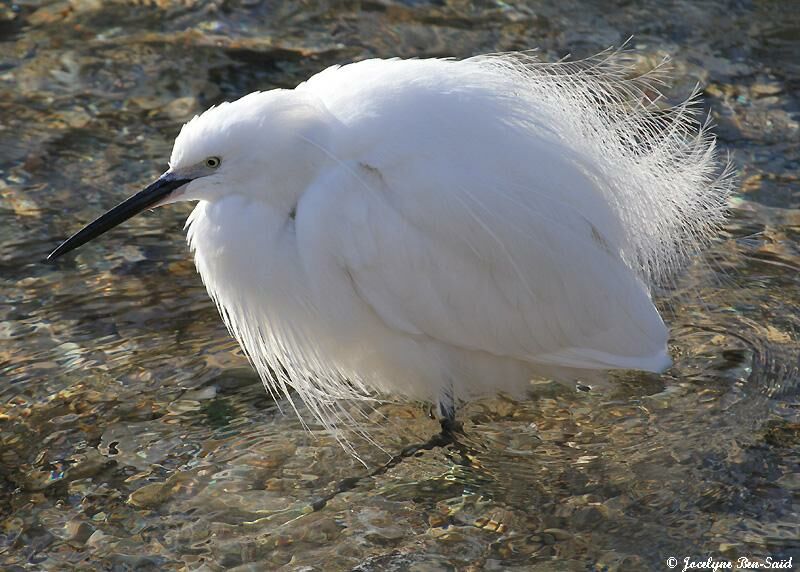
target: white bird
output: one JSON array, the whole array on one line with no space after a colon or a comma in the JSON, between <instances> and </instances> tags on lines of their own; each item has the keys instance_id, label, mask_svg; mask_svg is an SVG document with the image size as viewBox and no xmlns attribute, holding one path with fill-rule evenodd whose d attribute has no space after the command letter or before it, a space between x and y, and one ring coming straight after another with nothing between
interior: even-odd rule
<instances>
[{"instance_id":1,"label":"white bird","mask_svg":"<svg viewBox=\"0 0 800 572\"><path fill-rule=\"evenodd\" d=\"M445 429L452 422L454 401L496 392L524 390L534 375L577 379L594 370L632 369L659 372L670 366L668 332L651 295L712 238L723 221L731 183L728 170L716 157L714 140L696 119L692 96L676 108L657 105L654 73L631 77L632 65L622 52L606 52L586 61L545 65L528 54L510 53L464 59L375 59L329 68L291 90L260 91L207 110L184 125L176 140L167 170L158 180L79 231L49 255L55 259L145 209L177 201L199 201L187 222L189 241L199 273L229 329L242 346L271 393L291 399L290 386L329 430L350 418L341 400L369 401L386 394L439 403Z\"/></svg>"}]
</instances>

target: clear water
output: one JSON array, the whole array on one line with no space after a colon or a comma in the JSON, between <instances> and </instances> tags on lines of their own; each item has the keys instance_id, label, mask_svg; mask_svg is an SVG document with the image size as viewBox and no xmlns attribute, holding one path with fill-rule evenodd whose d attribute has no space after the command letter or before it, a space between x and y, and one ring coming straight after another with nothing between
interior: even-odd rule
<instances>
[{"instance_id":1,"label":"clear water","mask_svg":"<svg viewBox=\"0 0 800 572\"><path fill-rule=\"evenodd\" d=\"M3 570L548 570L664 570L667 558L792 558L800 564L798 370L800 350L800 102L800 11L793 0L765 2L391 2L298 3L281 1L33 0L0 4L0 561ZM724 238L706 262L691 270L681 291L662 301L673 324L675 367L665 376L626 375L612 392L582 394L544 383L526 402L500 398L472 403L461 412L467 433L460 444L425 450L372 477L329 436L313 427L310 433L269 399L222 326L189 259L181 228L189 207L176 207L139 217L53 266L40 263L58 241L162 172L179 124L208 105L258 89L291 86L328 65L371 56L467 55L538 46L545 59L587 55L632 36L645 65L669 53L675 60L673 97L681 97L700 81L722 145L740 170L740 191ZM372 433L390 452L424 441L438 429L422 404L384 406L390 424ZM371 470L387 461L386 453L367 447L362 453Z\"/></svg>"}]
</instances>

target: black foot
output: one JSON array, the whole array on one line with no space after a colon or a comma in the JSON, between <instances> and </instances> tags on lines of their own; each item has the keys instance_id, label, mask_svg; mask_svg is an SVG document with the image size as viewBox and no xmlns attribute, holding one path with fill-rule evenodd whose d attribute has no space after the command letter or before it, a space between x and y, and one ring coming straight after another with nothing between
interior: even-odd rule
<instances>
[{"instance_id":1,"label":"black foot","mask_svg":"<svg viewBox=\"0 0 800 572\"><path fill-rule=\"evenodd\" d=\"M330 500L342 493L352 490L360 484L362 480L375 477L383 474L406 459L413 457L421 451L451 447L462 456L462 464L467 465L471 463L469 456L470 451L456 439L458 435L464 435L463 424L455 419L456 407L451 388L449 391L443 393L437 404L428 413L433 418L437 417L434 413L438 409L441 432L433 436L425 442L407 446L383 465L365 475L343 479L338 485L334 491L311 503L312 511L318 511L325 507Z\"/></svg>"},{"instance_id":2,"label":"black foot","mask_svg":"<svg viewBox=\"0 0 800 572\"><path fill-rule=\"evenodd\" d=\"M364 479L376 477L383 474L406 459L413 457L421 451L432 450L436 448L443 448L457 444L454 434L460 432L461 424L452 420L448 420L455 425L449 429L445 429L445 420L442 420L442 432L433 436L425 442L411 445L404 448L396 455L391 458L388 462L365 475L346 478L341 481L334 491L312 502L311 507L315 512L324 508L330 500L340 494L355 489Z\"/></svg>"},{"instance_id":3,"label":"black foot","mask_svg":"<svg viewBox=\"0 0 800 572\"><path fill-rule=\"evenodd\" d=\"M441 431L443 436L452 437L458 434L463 434L463 424L455 419L455 417L443 416L440 420Z\"/></svg>"},{"instance_id":4,"label":"black foot","mask_svg":"<svg viewBox=\"0 0 800 572\"><path fill-rule=\"evenodd\" d=\"M456 420L456 405L453 392L452 383L447 390L443 391L437 403L438 415L443 436L450 437L456 434L463 434L463 427L461 423Z\"/></svg>"}]
</instances>

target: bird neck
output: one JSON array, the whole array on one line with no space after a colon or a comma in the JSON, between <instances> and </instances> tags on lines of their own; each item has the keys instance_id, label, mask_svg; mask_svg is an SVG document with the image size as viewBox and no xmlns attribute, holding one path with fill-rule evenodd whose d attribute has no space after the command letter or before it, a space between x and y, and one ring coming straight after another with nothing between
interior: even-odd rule
<instances>
[{"instance_id":1,"label":"bird neck","mask_svg":"<svg viewBox=\"0 0 800 572\"><path fill-rule=\"evenodd\" d=\"M272 108L268 126L263 129L263 147L260 152L261 160L258 164L263 177L246 177L236 184L253 196L262 199L288 219L294 212L300 197L326 166L336 161L333 136L337 129L338 122L319 100L309 94L288 92L292 96L291 103L282 108Z\"/></svg>"},{"instance_id":2,"label":"bird neck","mask_svg":"<svg viewBox=\"0 0 800 572\"><path fill-rule=\"evenodd\" d=\"M267 203L238 194L224 197L216 201L200 201L187 222L189 243L194 253L196 266L209 293L223 312L223 317L247 321L264 327L273 322L281 321L283 316L298 318L308 311L303 302L308 299L307 284L298 256L293 224L285 221L283 214Z\"/></svg>"}]
</instances>

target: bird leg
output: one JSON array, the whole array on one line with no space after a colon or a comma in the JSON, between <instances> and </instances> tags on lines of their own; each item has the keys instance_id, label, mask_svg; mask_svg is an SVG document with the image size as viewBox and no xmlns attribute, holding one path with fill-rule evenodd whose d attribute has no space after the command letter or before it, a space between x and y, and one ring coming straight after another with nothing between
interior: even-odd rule
<instances>
[{"instance_id":1,"label":"bird leg","mask_svg":"<svg viewBox=\"0 0 800 572\"><path fill-rule=\"evenodd\" d=\"M438 417L443 435L451 436L455 433L463 433L463 427L461 423L456 420L456 406L452 381L445 390L443 389L437 402L435 408L438 413Z\"/></svg>"}]
</instances>

